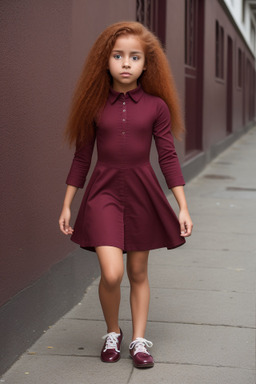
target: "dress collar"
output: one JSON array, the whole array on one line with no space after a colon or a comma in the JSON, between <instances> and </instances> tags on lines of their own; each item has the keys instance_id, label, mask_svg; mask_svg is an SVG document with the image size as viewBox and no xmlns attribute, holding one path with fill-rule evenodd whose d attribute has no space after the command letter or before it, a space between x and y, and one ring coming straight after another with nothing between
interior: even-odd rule
<instances>
[{"instance_id":1,"label":"dress collar","mask_svg":"<svg viewBox=\"0 0 256 384\"><path fill-rule=\"evenodd\" d=\"M120 93L110 88L109 97L110 103L113 104L121 97L126 99L129 97L136 103L138 103L142 96L144 92L140 84L139 83L138 87L130 91L125 94L124 93Z\"/></svg>"}]
</instances>

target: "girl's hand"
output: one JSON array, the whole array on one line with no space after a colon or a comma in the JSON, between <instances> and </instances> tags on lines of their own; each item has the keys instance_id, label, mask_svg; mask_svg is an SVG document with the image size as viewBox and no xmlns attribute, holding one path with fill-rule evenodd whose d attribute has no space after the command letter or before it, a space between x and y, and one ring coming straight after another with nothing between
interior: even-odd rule
<instances>
[{"instance_id":1,"label":"girl's hand","mask_svg":"<svg viewBox=\"0 0 256 384\"><path fill-rule=\"evenodd\" d=\"M187 237L191 235L193 226L192 220L191 220L187 206L184 190L183 186L177 186L172 188L172 191L176 199L180 209L179 217L180 229L181 233L179 234L183 237Z\"/></svg>"},{"instance_id":2,"label":"girl's hand","mask_svg":"<svg viewBox=\"0 0 256 384\"><path fill-rule=\"evenodd\" d=\"M193 224L188 211L187 209L181 209L179 215L180 228L181 232L180 235L183 237L187 237L191 235L192 233Z\"/></svg>"},{"instance_id":3,"label":"girl's hand","mask_svg":"<svg viewBox=\"0 0 256 384\"><path fill-rule=\"evenodd\" d=\"M72 234L74 230L72 228L69 224L71 216L71 212L70 208L66 207L63 207L59 220L59 224L61 232L65 234L66 235L70 235Z\"/></svg>"}]
</instances>

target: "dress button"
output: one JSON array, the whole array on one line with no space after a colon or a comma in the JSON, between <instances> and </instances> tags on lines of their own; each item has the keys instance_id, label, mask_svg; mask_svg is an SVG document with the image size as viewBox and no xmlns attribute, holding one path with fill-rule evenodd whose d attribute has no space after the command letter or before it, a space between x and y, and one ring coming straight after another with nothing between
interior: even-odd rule
<instances>
[{"instance_id":1,"label":"dress button","mask_svg":"<svg viewBox=\"0 0 256 384\"><path fill-rule=\"evenodd\" d=\"M123 122L125 122L125 119L122 119Z\"/></svg>"},{"instance_id":2,"label":"dress button","mask_svg":"<svg viewBox=\"0 0 256 384\"><path fill-rule=\"evenodd\" d=\"M122 134L125 135L125 132L123 130Z\"/></svg>"},{"instance_id":3,"label":"dress button","mask_svg":"<svg viewBox=\"0 0 256 384\"><path fill-rule=\"evenodd\" d=\"M123 105L126 105L125 101L124 103L123 101Z\"/></svg>"},{"instance_id":4,"label":"dress button","mask_svg":"<svg viewBox=\"0 0 256 384\"><path fill-rule=\"evenodd\" d=\"M123 109L123 112L126 112L126 109Z\"/></svg>"}]
</instances>

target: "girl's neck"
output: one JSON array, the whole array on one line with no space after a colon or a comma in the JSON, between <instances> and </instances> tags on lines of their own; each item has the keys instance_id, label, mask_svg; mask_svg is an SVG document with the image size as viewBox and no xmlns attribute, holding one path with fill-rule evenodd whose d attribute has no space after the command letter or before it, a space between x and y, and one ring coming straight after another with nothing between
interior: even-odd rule
<instances>
[{"instance_id":1,"label":"girl's neck","mask_svg":"<svg viewBox=\"0 0 256 384\"><path fill-rule=\"evenodd\" d=\"M138 85L137 83L133 84L127 84L127 86L119 84L113 84L112 89L117 92L120 93L126 94L126 93L135 89L139 86Z\"/></svg>"}]
</instances>

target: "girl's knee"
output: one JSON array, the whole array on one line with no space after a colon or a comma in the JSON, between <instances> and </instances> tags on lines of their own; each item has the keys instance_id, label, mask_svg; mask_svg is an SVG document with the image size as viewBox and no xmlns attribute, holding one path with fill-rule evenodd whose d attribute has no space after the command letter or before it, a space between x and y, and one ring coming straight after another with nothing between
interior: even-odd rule
<instances>
[{"instance_id":1,"label":"girl's knee","mask_svg":"<svg viewBox=\"0 0 256 384\"><path fill-rule=\"evenodd\" d=\"M140 284L144 282L148 279L147 269L142 269L138 268L140 269L131 269L128 271L127 272L130 283Z\"/></svg>"},{"instance_id":2,"label":"girl's knee","mask_svg":"<svg viewBox=\"0 0 256 384\"><path fill-rule=\"evenodd\" d=\"M122 281L123 275L123 271L115 272L117 271L110 271L103 273L101 276L101 280L104 286L109 290L119 287Z\"/></svg>"},{"instance_id":3,"label":"girl's knee","mask_svg":"<svg viewBox=\"0 0 256 384\"><path fill-rule=\"evenodd\" d=\"M129 280L131 284L134 283L140 284L144 282L148 279L148 257L149 253L148 251L145 251L141 252L132 252L128 253L127 262L127 273Z\"/></svg>"}]
</instances>

